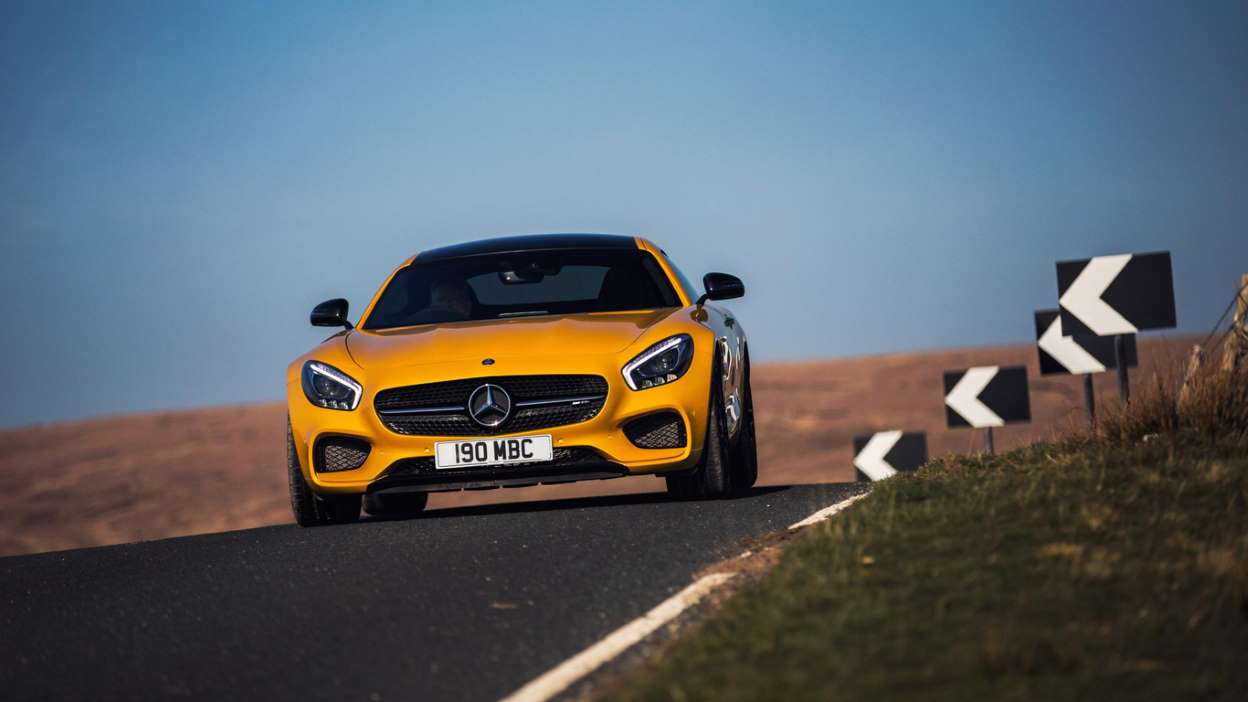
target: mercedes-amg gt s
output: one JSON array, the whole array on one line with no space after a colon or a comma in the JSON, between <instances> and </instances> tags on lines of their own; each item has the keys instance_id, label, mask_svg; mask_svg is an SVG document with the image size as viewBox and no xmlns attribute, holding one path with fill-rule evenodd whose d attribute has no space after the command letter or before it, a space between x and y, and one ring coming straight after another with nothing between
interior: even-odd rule
<instances>
[{"instance_id":1,"label":"mercedes-amg gt s","mask_svg":"<svg viewBox=\"0 0 1248 702\"><path fill-rule=\"evenodd\" d=\"M345 328L290 364L286 377L288 404L288 473L293 512L301 526L358 520L361 508L374 515L406 515L423 510L429 492L533 485L649 474L664 477L670 494L688 498L720 498L755 484L757 464L746 335L735 315L712 302L743 296L744 284L731 274L707 273L699 293L660 248L645 239L624 236L563 234L497 238L424 251L402 263L378 290L355 325L348 321L348 301L336 298L314 307L312 325Z\"/></svg>"}]
</instances>

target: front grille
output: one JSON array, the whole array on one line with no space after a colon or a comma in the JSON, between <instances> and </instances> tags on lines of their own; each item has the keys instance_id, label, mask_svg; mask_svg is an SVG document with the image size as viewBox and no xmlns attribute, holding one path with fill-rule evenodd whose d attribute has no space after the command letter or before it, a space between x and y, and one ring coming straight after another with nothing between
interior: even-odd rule
<instances>
[{"instance_id":1,"label":"front grille","mask_svg":"<svg viewBox=\"0 0 1248 702\"><path fill-rule=\"evenodd\" d=\"M560 467L569 467L581 464L601 463L603 459L596 451L585 447L560 447L553 449L551 461L519 464L512 467L505 467L504 470L521 469L525 470ZM417 457L397 461L381 476L386 478L437 473L448 476L479 471L496 471L500 467L480 467L437 471L434 457Z\"/></svg>"},{"instance_id":2,"label":"front grille","mask_svg":"<svg viewBox=\"0 0 1248 702\"><path fill-rule=\"evenodd\" d=\"M664 411L644 416L626 423L623 428L625 434L634 445L640 448L651 449L684 447L687 441L684 423L678 413L670 411Z\"/></svg>"},{"instance_id":3,"label":"front grille","mask_svg":"<svg viewBox=\"0 0 1248 702\"><path fill-rule=\"evenodd\" d=\"M383 424L392 431L406 435L441 436L478 436L529 431L587 421L598 415L604 405L608 387L605 378L593 375L536 375L473 378L388 389L378 393L374 401L374 406ZM474 390L487 382L504 388L512 399L512 411L508 420L496 427L481 426L469 417L466 408L469 396ZM548 402L568 400L562 403L525 406L526 403ZM382 414L386 411L412 411L412 414ZM578 398L594 398L589 400L571 401Z\"/></svg>"},{"instance_id":4,"label":"front grille","mask_svg":"<svg viewBox=\"0 0 1248 702\"><path fill-rule=\"evenodd\" d=\"M319 439L314 448L314 459L313 464L317 472L336 472L356 469L364 463L370 452L370 446L366 441L348 437L332 436Z\"/></svg>"}]
</instances>

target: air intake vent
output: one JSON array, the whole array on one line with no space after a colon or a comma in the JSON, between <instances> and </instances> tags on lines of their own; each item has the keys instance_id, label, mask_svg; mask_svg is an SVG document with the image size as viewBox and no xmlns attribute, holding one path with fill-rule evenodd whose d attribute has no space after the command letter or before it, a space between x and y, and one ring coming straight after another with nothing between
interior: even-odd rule
<instances>
[{"instance_id":1,"label":"air intake vent","mask_svg":"<svg viewBox=\"0 0 1248 702\"><path fill-rule=\"evenodd\" d=\"M684 423L677 412L665 411L644 416L626 423L623 428L625 434L635 446L646 449L677 448L685 447L687 441Z\"/></svg>"},{"instance_id":2,"label":"air intake vent","mask_svg":"<svg viewBox=\"0 0 1248 702\"><path fill-rule=\"evenodd\" d=\"M407 435L430 436L479 436L532 431L588 421L598 415L605 403L609 385L603 377L590 375L537 375L533 376L505 376L464 379L380 390L374 401L375 410L383 424L392 432ZM468 416L467 405L472 392L486 383L501 387L512 401L509 415L499 426L483 426Z\"/></svg>"},{"instance_id":3,"label":"air intake vent","mask_svg":"<svg viewBox=\"0 0 1248 702\"><path fill-rule=\"evenodd\" d=\"M317 472L336 472L357 469L366 461L370 451L370 445L365 441L349 437L335 436L329 436L318 440L315 446L313 464Z\"/></svg>"}]
</instances>

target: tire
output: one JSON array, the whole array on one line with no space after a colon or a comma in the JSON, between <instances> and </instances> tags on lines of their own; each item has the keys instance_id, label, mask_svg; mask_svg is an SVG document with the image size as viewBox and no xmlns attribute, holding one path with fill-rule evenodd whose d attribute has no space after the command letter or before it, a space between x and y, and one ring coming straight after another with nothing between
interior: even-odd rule
<instances>
[{"instance_id":1,"label":"tire","mask_svg":"<svg viewBox=\"0 0 1248 702\"><path fill-rule=\"evenodd\" d=\"M360 515L361 495L343 495L319 496L309 486L303 476L288 418L287 443L288 482L292 509L296 522L301 526L306 527L340 523L349 523L357 521Z\"/></svg>"},{"instance_id":2,"label":"tire","mask_svg":"<svg viewBox=\"0 0 1248 702\"><path fill-rule=\"evenodd\" d=\"M744 382L742 422L735 445L732 451L732 487L738 493L750 490L757 483L758 473L757 446L755 430L754 414L747 351Z\"/></svg>"},{"instance_id":3,"label":"tire","mask_svg":"<svg viewBox=\"0 0 1248 702\"><path fill-rule=\"evenodd\" d=\"M428 501L428 493L396 493L384 495L365 495L364 500L364 510L370 515L389 518L396 518L411 517L423 511Z\"/></svg>"},{"instance_id":4,"label":"tire","mask_svg":"<svg viewBox=\"0 0 1248 702\"><path fill-rule=\"evenodd\" d=\"M713 365L711 386L708 401L708 426L702 454L695 469L687 475L666 476L668 493L674 497L701 499L714 499L728 497L732 492L731 450L728 444L728 434L723 402L721 366L717 355Z\"/></svg>"}]
</instances>

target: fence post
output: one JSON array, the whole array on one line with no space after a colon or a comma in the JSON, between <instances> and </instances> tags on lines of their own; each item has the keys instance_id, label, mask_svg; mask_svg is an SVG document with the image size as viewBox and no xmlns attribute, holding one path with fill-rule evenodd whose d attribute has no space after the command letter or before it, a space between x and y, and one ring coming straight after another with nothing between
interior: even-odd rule
<instances>
[{"instance_id":1,"label":"fence post","mask_svg":"<svg viewBox=\"0 0 1248 702\"><path fill-rule=\"evenodd\" d=\"M1244 356L1248 354L1248 274L1242 274L1239 291L1236 302L1234 314L1222 358L1222 371L1227 372L1234 371L1244 360Z\"/></svg>"},{"instance_id":2,"label":"fence post","mask_svg":"<svg viewBox=\"0 0 1248 702\"><path fill-rule=\"evenodd\" d=\"M1178 399L1177 408L1179 412L1183 413L1189 401L1191 394L1194 390L1202 361L1203 351L1201 345L1194 345L1191 349Z\"/></svg>"}]
</instances>

